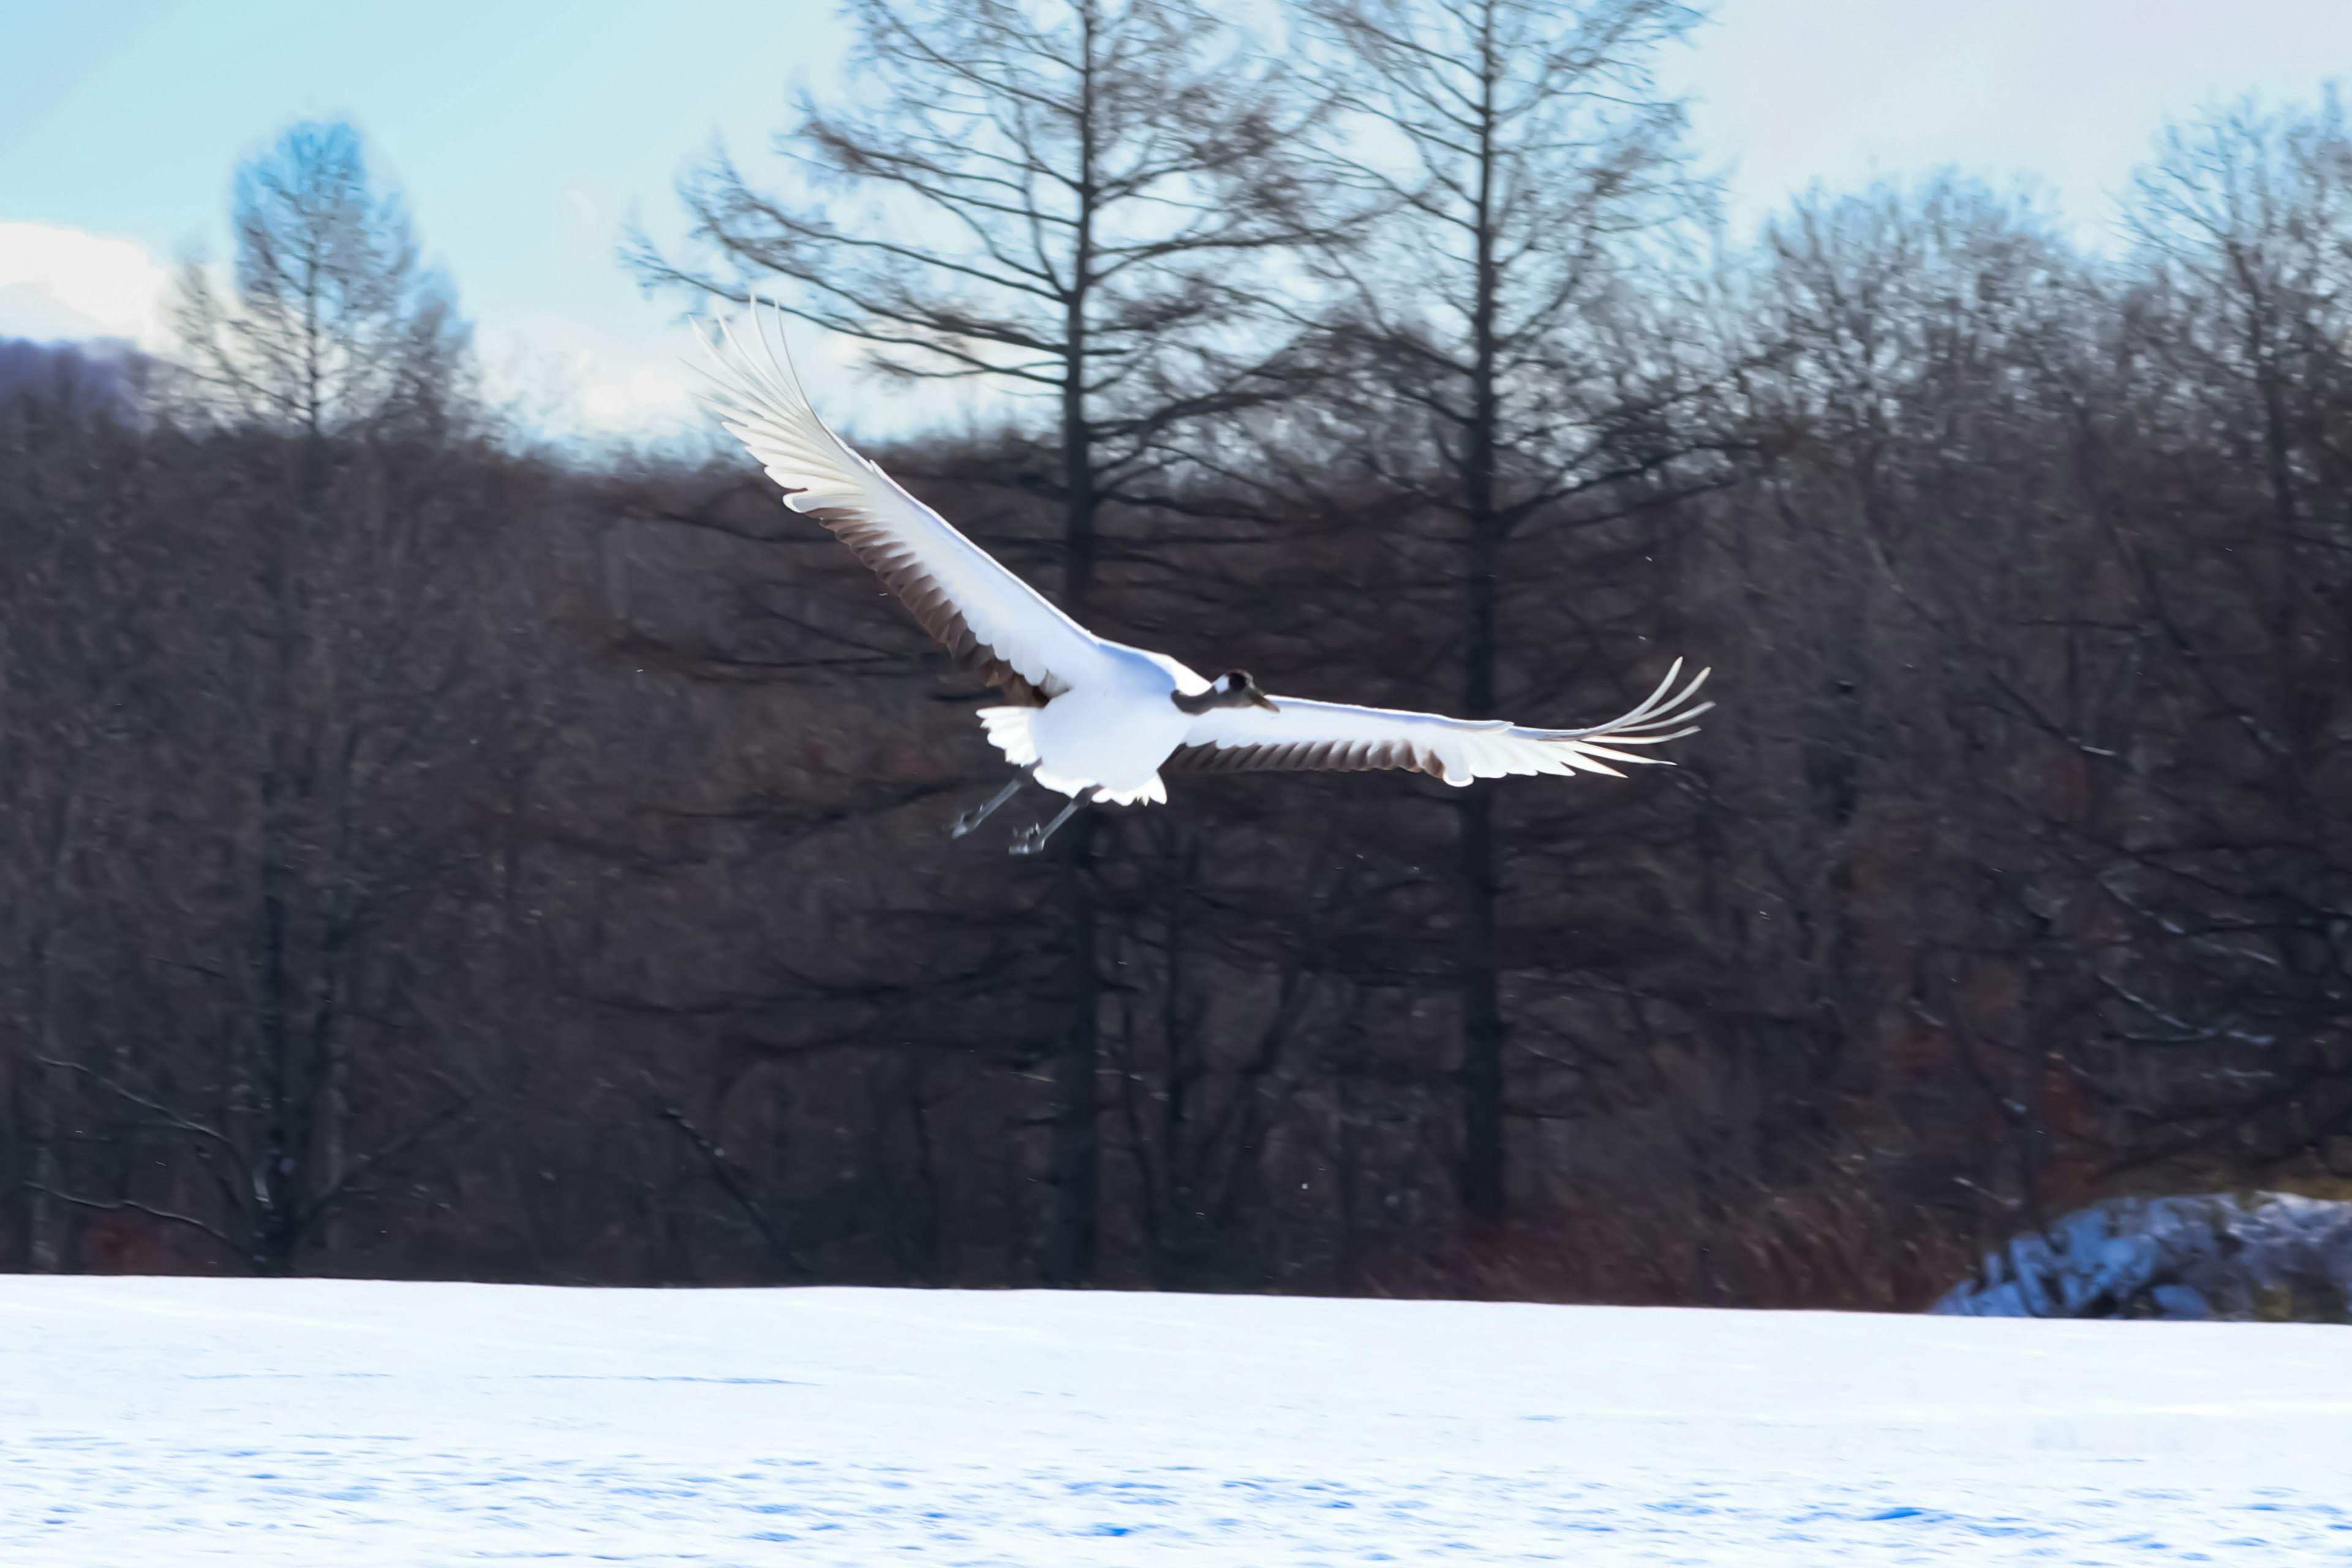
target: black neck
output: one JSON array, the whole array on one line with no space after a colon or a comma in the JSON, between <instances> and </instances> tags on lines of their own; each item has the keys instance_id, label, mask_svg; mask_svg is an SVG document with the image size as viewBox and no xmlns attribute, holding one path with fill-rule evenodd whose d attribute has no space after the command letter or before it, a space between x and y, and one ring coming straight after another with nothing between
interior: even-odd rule
<instances>
[{"instance_id":1,"label":"black neck","mask_svg":"<svg viewBox=\"0 0 2352 1568\"><path fill-rule=\"evenodd\" d=\"M1180 692L1171 693L1171 700L1179 710L1190 715L1198 716L1224 704L1220 700L1222 694L1214 688L1196 695L1189 695Z\"/></svg>"}]
</instances>

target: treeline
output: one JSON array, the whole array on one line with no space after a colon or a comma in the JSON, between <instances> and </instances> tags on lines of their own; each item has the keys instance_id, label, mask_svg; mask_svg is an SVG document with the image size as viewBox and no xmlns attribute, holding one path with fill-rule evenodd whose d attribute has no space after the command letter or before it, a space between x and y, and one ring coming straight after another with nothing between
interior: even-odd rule
<instances>
[{"instance_id":1,"label":"treeline","mask_svg":"<svg viewBox=\"0 0 2352 1568\"><path fill-rule=\"evenodd\" d=\"M1683 654L1713 665L1719 707L1669 770L1451 790L1409 774L1172 776L1169 807L1085 813L1038 864L944 827L1003 777L968 710L983 693L742 458L599 465L530 453L480 410L454 306L342 129L300 128L239 183L235 286L184 285L178 360L135 374L13 358L0 420L0 873L6 1062L0 1261L16 1268L460 1275L554 1281L1078 1283L1785 1305L1917 1306L1958 1279L1980 1245L2093 1194L2352 1179L2351 781L2352 141L2336 107L2233 109L2183 124L2150 153L2116 245L2086 251L2053 214L1954 175L1801 201L1745 249L1724 243L1646 67L1695 17L1654 0L1318 0L1277 58L1186 4L863 3L863 115L809 105L770 177L717 160L685 184L697 237L629 259L677 297L772 295L908 377L973 376L1011 394L1003 429L900 442L884 465L1093 626L1279 690L1572 725L1622 710Z\"/></svg>"}]
</instances>

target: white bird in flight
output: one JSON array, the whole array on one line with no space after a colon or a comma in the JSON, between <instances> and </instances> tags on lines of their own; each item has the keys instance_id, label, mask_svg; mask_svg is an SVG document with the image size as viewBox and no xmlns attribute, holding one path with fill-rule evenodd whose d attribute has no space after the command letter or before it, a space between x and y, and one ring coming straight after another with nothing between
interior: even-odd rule
<instances>
[{"instance_id":1,"label":"white bird in flight","mask_svg":"<svg viewBox=\"0 0 2352 1568\"><path fill-rule=\"evenodd\" d=\"M1052 822L1019 833L1011 852L1031 854L1086 804L1166 803L1162 765L1220 771L1395 769L1423 773L1453 786L1510 774L1620 773L1611 763L1661 763L1668 759L1624 751L1686 737L1711 703L1692 705L1707 670L1675 691L1679 658L1647 699L1614 721L1585 729L1557 730L1265 694L1246 671L1231 670L1213 683L1171 657L1093 635L845 443L814 413L791 365L755 310L755 354L722 322L728 353L714 347L713 410L782 489L785 506L823 524L883 580L927 631L961 661L975 662L1011 701L977 710L988 738L1021 773L996 795L953 824L955 837L970 832L1030 780L1071 798Z\"/></svg>"}]
</instances>

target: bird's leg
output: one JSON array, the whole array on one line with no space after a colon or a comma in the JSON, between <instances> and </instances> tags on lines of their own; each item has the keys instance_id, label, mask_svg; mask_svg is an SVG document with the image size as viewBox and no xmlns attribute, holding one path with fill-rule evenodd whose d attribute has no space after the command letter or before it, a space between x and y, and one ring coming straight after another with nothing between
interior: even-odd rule
<instances>
[{"instance_id":1,"label":"bird's leg","mask_svg":"<svg viewBox=\"0 0 2352 1568\"><path fill-rule=\"evenodd\" d=\"M951 837L961 837L975 828L1014 795L1034 773L1034 763L1024 768L996 795L981 806L960 815L951 826Z\"/></svg>"},{"instance_id":2,"label":"bird's leg","mask_svg":"<svg viewBox=\"0 0 2352 1568\"><path fill-rule=\"evenodd\" d=\"M1051 822L1041 826L1034 825L1018 834L1009 852L1017 855L1029 855L1040 852L1047 839L1084 806L1089 804L1100 792L1100 786L1090 786L1072 798L1070 802Z\"/></svg>"}]
</instances>

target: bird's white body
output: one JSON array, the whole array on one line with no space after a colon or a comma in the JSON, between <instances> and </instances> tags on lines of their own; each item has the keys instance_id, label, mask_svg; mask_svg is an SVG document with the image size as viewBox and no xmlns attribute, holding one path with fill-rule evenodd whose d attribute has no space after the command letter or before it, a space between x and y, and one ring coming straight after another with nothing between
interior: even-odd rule
<instances>
[{"instance_id":1,"label":"bird's white body","mask_svg":"<svg viewBox=\"0 0 2352 1568\"><path fill-rule=\"evenodd\" d=\"M757 357L728 333L735 353L719 359L719 416L783 489L786 506L823 523L859 556L954 655L977 658L1013 701L978 711L990 741L1038 782L1079 802L1165 803L1161 767L1181 750L1190 764L1212 770L1394 768L1420 772L1454 786L1510 774L1618 773L1613 764L1664 762L1622 749L1654 745L1694 731L1688 721L1710 705L1692 705L1706 671L1675 692L1679 659L1647 700L1605 725L1558 730L1262 694L1238 672L1214 685L1172 658L1105 639L1084 628L837 437L818 417L762 328Z\"/></svg>"},{"instance_id":2,"label":"bird's white body","mask_svg":"<svg viewBox=\"0 0 2352 1568\"><path fill-rule=\"evenodd\" d=\"M1085 679L1042 708L1002 706L979 710L990 740L1017 766L1035 765L1035 782L1074 797L1091 786L1110 804L1163 804L1168 796L1158 770L1186 740L1198 719L1179 710L1171 699L1178 693L1195 697L1211 689L1208 680L1169 657L1104 640L1100 647L1100 664Z\"/></svg>"}]
</instances>

